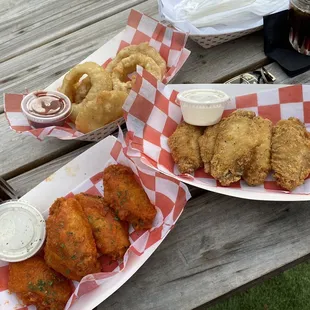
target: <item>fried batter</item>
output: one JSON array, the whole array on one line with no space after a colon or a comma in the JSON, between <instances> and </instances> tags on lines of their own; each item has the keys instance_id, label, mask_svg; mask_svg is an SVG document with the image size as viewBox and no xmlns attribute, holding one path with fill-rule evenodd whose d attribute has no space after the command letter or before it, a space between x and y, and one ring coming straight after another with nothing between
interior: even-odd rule
<instances>
[{"instance_id":1,"label":"fried batter","mask_svg":"<svg viewBox=\"0 0 310 310\"><path fill-rule=\"evenodd\" d=\"M122 165L116 164L118 165L112 165L106 168L103 174L104 194L104 198L115 211L116 215L122 220L130 222L136 230L149 229L151 228L154 219L156 215L156 209L150 202L148 197L140 184L136 181L135 176L131 169Z\"/></svg>"},{"instance_id":2,"label":"fried batter","mask_svg":"<svg viewBox=\"0 0 310 310\"><path fill-rule=\"evenodd\" d=\"M272 127L272 123L270 120L259 117L256 117L252 120L257 124L259 132L259 145L255 149L251 160L246 167L244 171L243 178L247 183L247 184L252 186L259 185L263 184L271 168L271 147Z\"/></svg>"},{"instance_id":3,"label":"fried batter","mask_svg":"<svg viewBox=\"0 0 310 310\"><path fill-rule=\"evenodd\" d=\"M35 305L38 310L63 310L71 294L71 288L70 281L47 266L43 258L35 256L21 262L13 263L9 263L9 275L8 288L12 293L16 293L17 297L26 305Z\"/></svg>"},{"instance_id":4,"label":"fried batter","mask_svg":"<svg viewBox=\"0 0 310 310\"><path fill-rule=\"evenodd\" d=\"M287 120L280 120L273 129L271 159L271 165L274 172L274 176L278 184L285 189L291 191L300 185L304 183L304 181L308 176L310 172L310 140L309 135L303 123L299 119L291 117Z\"/></svg>"},{"instance_id":5,"label":"fried batter","mask_svg":"<svg viewBox=\"0 0 310 310\"><path fill-rule=\"evenodd\" d=\"M210 173L211 169L210 164L214 153L214 149L218 133L218 130L219 124L215 124L215 125L207 127L205 130L203 135L198 139L200 151L201 158L204 164L204 170L206 173Z\"/></svg>"},{"instance_id":6,"label":"fried batter","mask_svg":"<svg viewBox=\"0 0 310 310\"><path fill-rule=\"evenodd\" d=\"M98 197L84 194L77 194L75 197L80 203L87 217L93 232L97 247L100 253L110 256L114 260L122 258L130 244L129 240L128 227L124 227L124 225L115 214L114 210L111 209L102 197Z\"/></svg>"},{"instance_id":7,"label":"fried batter","mask_svg":"<svg viewBox=\"0 0 310 310\"><path fill-rule=\"evenodd\" d=\"M126 92L113 90L114 91L103 91L98 94L97 98L93 101L89 101L82 105L77 115L75 124L77 129L81 132L86 133L97 129L122 117L123 113L122 107L126 99L128 94Z\"/></svg>"},{"instance_id":8,"label":"fried batter","mask_svg":"<svg viewBox=\"0 0 310 310\"><path fill-rule=\"evenodd\" d=\"M87 76L76 84L75 87L75 94L74 103L78 104L82 102L87 95L91 87L91 81L89 77L90 76Z\"/></svg>"},{"instance_id":9,"label":"fried batter","mask_svg":"<svg viewBox=\"0 0 310 310\"><path fill-rule=\"evenodd\" d=\"M214 149L214 154L211 161L211 175L220 182L223 186L227 186L232 183L240 180L244 172L245 167L248 165L252 158L255 148L259 143L259 133L257 125L253 120L255 113L250 111L237 110L228 117L222 120L219 125L219 130Z\"/></svg>"},{"instance_id":10,"label":"fried batter","mask_svg":"<svg viewBox=\"0 0 310 310\"><path fill-rule=\"evenodd\" d=\"M50 214L46 222L47 228L47 237L45 249L45 259L47 264L52 268L66 277L70 279L79 281L85 276L93 273L100 272L100 266L97 257L98 255L95 242L90 225L87 220L86 216L79 202L73 198L58 198L53 204L50 209Z\"/></svg>"},{"instance_id":11,"label":"fried batter","mask_svg":"<svg viewBox=\"0 0 310 310\"><path fill-rule=\"evenodd\" d=\"M183 173L193 173L197 169L202 166L202 161L200 153L198 139L202 135L203 131L203 127L194 126L186 123L187 122L181 122L178 126L174 133L170 136L168 140L168 144L171 150L171 154L174 161L177 165L180 172Z\"/></svg>"}]
</instances>

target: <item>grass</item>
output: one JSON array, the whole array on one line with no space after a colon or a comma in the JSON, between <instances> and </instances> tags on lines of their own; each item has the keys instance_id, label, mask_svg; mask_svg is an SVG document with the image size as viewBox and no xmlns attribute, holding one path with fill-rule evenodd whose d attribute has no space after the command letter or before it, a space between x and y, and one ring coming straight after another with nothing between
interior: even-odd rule
<instances>
[{"instance_id":1,"label":"grass","mask_svg":"<svg viewBox=\"0 0 310 310\"><path fill-rule=\"evenodd\" d=\"M206 308L201 307L198 309L219 310L310 310L310 262L306 262L295 267L273 278L242 293L239 293L232 297L212 307Z\"/></svg>"}]
</instances>

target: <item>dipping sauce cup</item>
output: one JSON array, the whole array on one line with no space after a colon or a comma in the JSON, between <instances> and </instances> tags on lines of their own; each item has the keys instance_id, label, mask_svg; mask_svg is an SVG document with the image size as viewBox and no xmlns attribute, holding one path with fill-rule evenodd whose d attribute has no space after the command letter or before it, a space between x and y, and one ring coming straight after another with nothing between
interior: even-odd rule
<instances>
[{"instance_id":1,"label":"dipping sauce cup","mask_svg":"<svg viewBox=\"0 0 310 310\"><path fill-rule=\"evenodd\" d=\"M51 126L62 126L66 118L70 115L71 109L71 102L69 98L65 95L57 91L36 91L31 93L30 93L24 97L21 103L21 109L31 125L36 128L39 128Z\"/></svg>"},{"instance_id":2,"label":"dipping sauce cup","mask_svg":"<svg viewBox=\"0 0 310 310\"><path fill-rule=\"evenodd\" d=\"M225 106L230 102L230 98L227 94L223 92L218 90L206 89L194 89L181 92L177 95L177 99L180 104L183 117L185 122L192 125L201 126L208 126L213 125L219 122L222 116Z\"/></svg>"},{"instance_id":3,"label":"dipping sauce cup","mask_svg":"<svg viewBox=\"0 0 310 310\"><path fill-rule=\"evenodd\" d=\"M46 228L45 221L41 213L33 206L26 202L18 200L11 200L0 205L0 260L11 262L19 262L31 257L37 253L41 248L45 240L46 232Z\"/></svg>"}]
</instances>

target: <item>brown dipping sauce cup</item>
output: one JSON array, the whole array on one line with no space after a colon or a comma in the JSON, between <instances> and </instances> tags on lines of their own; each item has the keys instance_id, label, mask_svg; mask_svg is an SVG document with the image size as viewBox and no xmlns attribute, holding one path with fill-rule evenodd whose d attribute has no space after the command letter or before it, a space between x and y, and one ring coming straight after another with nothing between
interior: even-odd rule
<instances>
[{"instance_id":1,"label":"brown dipping sauce cup","mask_svg":"<svg viewBox=\"0 0 310 310\"><path fill-rule=\"evenodd\" d=\"M21 109L31 125L36 128L40 128L52 126L62 126L66 118L70 115L71 111L71 102L69 98L65 95L57 91L36 91L30 93L24 97L21 103Z\"/></svg>"}]
</instances>

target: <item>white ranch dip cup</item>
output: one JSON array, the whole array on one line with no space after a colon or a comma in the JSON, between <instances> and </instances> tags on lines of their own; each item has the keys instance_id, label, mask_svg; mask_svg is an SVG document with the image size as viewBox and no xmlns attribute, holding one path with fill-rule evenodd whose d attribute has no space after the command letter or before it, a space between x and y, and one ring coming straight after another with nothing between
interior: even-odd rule
<instances>
[{"instance_id":1,"label":"white ranch dip cup","mask_svg":"<svg viewBox=\"0 0 310 310\"><path fill-rule=\"evenodd\" d=\"M22 261L36 254L41 248L44 242L46 233L45 221L41 213L34 207L25 201L17 200L11 200L0 205L0 260L11 262L17 262Z\"/></svg>"},{"instance_id":2,"label":"white ranch dip cup","mask_svg":"<svg viewBox=\"0 0 310 310\"><path fill-rule=\"evenodd\" d=\"M219 122L222 116L225 106L230 102L230 98L227 94L223 92L218 90L206 89L194 89L181 92L177 95L177 99L180 104L183 117L185 122L192 125L201 126L208 126L213 125Z\"/></svg>"}]
</instances>

